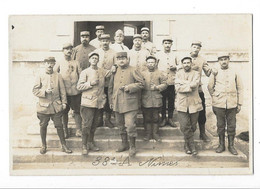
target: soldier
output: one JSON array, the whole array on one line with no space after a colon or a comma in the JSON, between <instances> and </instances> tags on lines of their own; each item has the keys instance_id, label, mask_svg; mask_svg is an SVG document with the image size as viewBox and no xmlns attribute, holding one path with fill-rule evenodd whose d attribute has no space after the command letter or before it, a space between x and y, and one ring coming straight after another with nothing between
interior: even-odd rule
<instances>
[{"instance_id":1,"label":"soldier","mask_svg":"<svg viewBox=\"0 0 260 189\"><path fill-rule=\"evenodd\" d=\"M62 151L66 153L72 153L72 151L67 147L62 126L62 112L66 107L66 103L67 103L65 87L62 78L60 74L53 71L53 68L56 62L54 57L49 57L44 60L45 64L45 72L37 76L36 82L33 88L33 94L39 98L39 102L37 104L37 116L40 121L40 133L42 142L42 146L40 152L41 154L45 154L47 151L46 137L47 133L47 127L50 119L53 121L62 146Z\"/></svg>"},{"instance_id":2,"label":"soldier","mask_svg":"<svg viewBox=\"0 0 260 189\"><path fill-rule=\"evenodd\" d=\"M80 91L78 91L76 87L79 77L79 65L78 61L73 60L71 56L72 54L72 48L73 48L72 44L68 43L67 43L63 45L63 48L64 58L55 65L54 70L60 73L61 73L64 83L66 91L67 97L67 106L63 113L62 119L63 121L63 125L65 133L65 137L67 138L69 137L68 128L68 114L71 108L74 112L74 118L76 126L76 135L77 137L81 137L82 118L81 119L80 112L81 96Z\"/></svg>"},{"instance_id":3,"label":"soldier","mask_svg":"<svg viewBox=\"0 0 260 189\"><path fill-rule=\"evenodd\" d=\"M236 114L240 112L242 104L243 98L243 94L242 83L240 77L229 65L230 58L229 54L222 53L218 55L218 61L220 65L220 69L218 69L218 75L211 75L209 80L208 87L209 92L212 97L212 101L213 111L216 116L217 120L217 132L219 136L219 145L216 150L217 154L222 152L225 151L225 128L227 124L228 144L228 150L234 155L238 154L234 146L234 139L236 132Z\"/></svg>"},{"instance_id":4,"label":"soldier","mask_svg":"<svg viewBox=\"0 0 260 189\"><path fill-rule=\"evenodd\" d=\"M101 48L95 50L94 52L95 52L99 54L99 58L98 67L102 68L106 70L110 70L115 63L115 51L113 50L109 47L110 41L110 35L108 34L102 34L100 38L101 42ZM112 111L110 108L110 106L108 100L108 90L109 78L106 78L104 91L107 96L107 101L104 108L106 117L105 120L104 125L110 128L113 128L114 126L112 122L111 121L111 117ZM103 112L101 115L101 125L103 125Z\"/></svg>"},{"instance_id":5,"label":"soldier","mask_svg":"<svg viewBox=\"0 0 260 189\"><path fill-rule=\"evenodd\" d=\"M78 80L77 89L82 91L81 110L81 115L83 120L82 135L82 155L87 155L89 150L98 151L100 150L94 143L94 134L100 118L102 113L102 109L106 102L106 96L104 92L105 77L111 72L98 67L97 64L99 60L99 54L95 52L92 52L88 55L91 66L81 72L79 82Z\"/></svg>"},{"instance_id":6,"label":"soldier","mask_svg":"<svg viewBox=\"0 0 260 189\"><path fill-rule=\"evenodd\" d=\"M80 66L79 67L79 73L81 73L81 71L89 67L89 65L88 54L96 49L95 47L89 44L90 36L90 35L89 31L82 31L81 33L80 31L81 40L81 44L77 46L73 49L73 53L72 58L73 60L77 60L78 61Z\"/></svg>"},{"instance_id":7,"label":"soldier","mask_svg":"<svg viewBox=\"0 0 260 189\"><path fill-rule=\"evenodd\" d=\"M217 74L216 70L212 69L208 66L207 62L204 58L199 55L202 45L200 41L193 41L191 45L191 50L190 55L192 59L192 69L193 69L199 72L200 76L199 91L199 95L202 101L203 110L199 112L199 116L198 120L200 133L200 139L204 141L205 142L209 142L210 140L206 134L205 132L206 114L205 98L204 95L201 85L202 85L201 81L202 69L207 77L209 77L212 72L214 75Z\"/></svg>"},{"instance_id":8,"label":"soldier","mask_svg":"<svg viewBox=\"0 0 260 189\"><path fill-rule=\"evenodd\" d=\"M161 110L162 116L161 127L165 126L167 122L169 123L171 127L177 127L175 123L174 122L173 117L175 98L175 78L177 66L177 60L175 55L171 49L173 41L171 37L169 36L168 36L164 38L162 42L163 46L163 51L158 52L156 56L157 56L159 62L158 63L158 69L165 73L167 76L167 89L164 91L162 91L163 101L162 112ZM168 121L166 118L166 102L168 99Z\"/></svg>"},{"instance_id":9,"label":"soldier","mask_svg":"<svg viewBox=\"0 0 260 189\"><path fill-rule=\"evenodd\" d=\"M129 50L129 48L128 47L124 45L123 40L124 42L124 35L123 31L119 29L119 30L116 31L115 34L114 38L115 42L114 44L111 44L111 49L112 49L117 52L125 51L128 52Z\"/></svg>"},{"instance_id":10,"label":"soldier","mask_svg":"<svg viewBox=\"0 0 260 189\"><path fill-rule=\"evenodd\" d=\"M148 56L146 60L148 69L146 71L142 72L142 75L144 79L145 85L143 90L142 91L142 104L144 116L144 120L146 131L146 135L144 138L145 141L148 141L153 138L154 139L158 142L162 141L161 140L160 136L158 135L159 125L159 115L160 109L162 105L162 96L160 92L161 92L167 88L166 80L167 80L166 76L160 71L156 68L157 61L156 57L152 56Z\"/></svg>"},{"instance_id":11,"label":"soldier","mask_svg":"<svg viewBox=\"0 0 260 189\"><path fill-rule=\"evenodd\" d=\"M146 63L146 58L150 55L149 51L143 48L142 47L142 38L140 34L135 34L133 37L133 48L129 51L130 65L130 66L134 67L139 70L144 71L146 68L147 70Z\"/></svg>"},{"instance_id":12,"label":"soldier","mask_svg":"<svg viewBox=\"0 0 260 189\"><path fill-rule=\"evenodd\" d=\"M117 126L118 126L122 141L122 146L116 152L120 152L128 150L129 148L128 138L127 135L129 136L130 144L129 157L134 156L136 152L136 148L135 143L137 135L136 126L136 118L138 111L139 104L138 103L138 97L139 97L138 93L144 86L144 82L140 72L131 66L129 66L129 61L127 56L127 52L119 52L115 54L118 67L116 72L111 78L109 88L109 98L111 109L115 110L115 115Z\"/></svg>"},{"instance_id":13,"label":"soldier","mask_svg":"<svg viewBox=\"0 0 260 189\"><path fill-rule=\"evenodd\" d=\"M143 43L142 42L142 47L146 49L151 53L149 54L154 54L152 55L156 54L156 49L155 45L151 42L149 40L149 28L145 27L144 26L141 30L142 41Z\"/></svg>"},{"instance_id":14,"label":"soldier","mask_svg":"<svg viewBox=\"0 0 260 189\"><path fill-rule=\"evenodd\" d=\"M181 59L183 69L179 70L176 75L175 85L177 94L177 105L176 105L178 113L178 118L181 128L182 133L183 131L185 144L184 145L184 149L187 154L191 154L196 155L197 151L195 147L194 138L194 133L196 130L196 125L198 121L199 111L203 110L201 100L199 96L198 89L200 78L199 73L191 68L192 60L191 56L186 56Z\"/></svg>"},{"instance_id":15,"label":"soldier","mask_svg":"<svg viewBox=\"0 0 260 189\"><path fill-rule=\"evenodd\" d=\"M97 25L96 28L96 35L97 37L89 42L89 44L95 47L96 48L100 48L101 46L101 41L100 37L103 33L104 35L104 29L105 29L103 25Z\"/></svg>"}]
</instances>

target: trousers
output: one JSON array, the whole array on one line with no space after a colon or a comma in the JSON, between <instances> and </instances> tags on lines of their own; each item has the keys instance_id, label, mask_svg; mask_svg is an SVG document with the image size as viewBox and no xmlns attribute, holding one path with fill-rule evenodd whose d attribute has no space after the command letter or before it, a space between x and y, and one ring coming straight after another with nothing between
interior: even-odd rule
<instances>
[{"instance_id":1,"label":"trousers","mask_svg":"<svg viewBox=\"0 0 260 189\"><path fill-rule=\"evenodd\" d=\"M175 86L173 85L169 85L166 90L162 91L161 93L163 97L162 99L163 103L162 110L161 109L162 117L165 118L166 118L166 102L168 98L168 118L172 118L173 116L174 109L175 97Z\"/></svg>"},{"instance_id":2,"label":"trousers","mask_svg":"<svg viewBox=\"0 0 260 189\"><path fill-rule=\"evenodd\" d=\"M115 118L117 126L118 126L120 135L128 134L128 136L133 137L137 137L136 122L136 121L138 110L134 110L132 111L131 111L124 113L115 112Z\"/></svg>"},{"instance_id":3,"label":"trousers","mask_svg":"<svg viewBox=\"0 0 260 189\"><path fill-rule=\"evenodd\" d=\"M233 135L233 137L236 133L236 108L228 109L223 108L213 107L213 111L216 116L217 120L217 132L220 136L221 135L225 134L226 127L227 125L227 134L229 135Z\"/></svg>"}]
</instances>

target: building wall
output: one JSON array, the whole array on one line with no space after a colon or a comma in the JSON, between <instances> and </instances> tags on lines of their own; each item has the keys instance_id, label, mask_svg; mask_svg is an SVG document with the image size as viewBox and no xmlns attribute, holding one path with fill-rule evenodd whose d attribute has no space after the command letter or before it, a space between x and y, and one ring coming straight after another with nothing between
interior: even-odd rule
<instances>
[{"instance_id":1,"label":"building wall","mask_svg":"<svg viewBox=\"0 0 260 189\"><path fill-rule=\"evenodd\" d=\"M222 51L232 52L232 60L238 63L242 63L247 65L251 72L251 53L252 35L251 15L169 15L171 16L163 15L134 15L129 15L115 16L108 15L104 16L10 16L9 25L13 25L14 29L10 31L10 62L12 66L10 67L11 77L10 83L12 106L16 112L29 112L35 110L35 104L37 99L32 95L32 88L35 77L41 67L43 59L47 56L54 56L58 59L62 56L61 47L63 43L69 42L73 43L74 33L74 21L118 21L122 20L129 21L151 21L151 36L153 41L160 51L162 47L162 38L167 35L171 35L174 39L174 44L172 49L178 53L189 51L192 40L202 40L203 46L201 54L210 62L215 62L217 52ZM250 84L248 79L244 83Z\"/></svg>"}]
</instances>

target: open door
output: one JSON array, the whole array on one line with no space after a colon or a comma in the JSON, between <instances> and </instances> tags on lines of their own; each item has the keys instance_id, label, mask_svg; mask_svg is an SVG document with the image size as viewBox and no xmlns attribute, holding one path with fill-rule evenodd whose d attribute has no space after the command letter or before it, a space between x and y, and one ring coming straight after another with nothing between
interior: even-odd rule
<instances>
[{"instance_id":1,"label":"open door","mask_svg":"<svg viewBox=\"0 0 260 189\"><path fill-rule=\"evenodd\" d=\"M124 44L130 49L132 48L133 44L133 35L137 33L140 33L140 31L142 27L146 27L150 28L150 26L151 22L149 21L111 21L108 22L104 21L96 22L98 21L81 21L79 22L75 22L74 25L74 46L76 46L80 44L80 32L85 30L90 31L90 40L96 38L95 31L96 24L97 25L104 25L105 29L105 33L110 34L111 38L111 42L114 43L114 36L115 32L119 29L123 30L125 34ZM153 35L150 35L150 39L151 37Z\"/></svg>"}]
</instances>

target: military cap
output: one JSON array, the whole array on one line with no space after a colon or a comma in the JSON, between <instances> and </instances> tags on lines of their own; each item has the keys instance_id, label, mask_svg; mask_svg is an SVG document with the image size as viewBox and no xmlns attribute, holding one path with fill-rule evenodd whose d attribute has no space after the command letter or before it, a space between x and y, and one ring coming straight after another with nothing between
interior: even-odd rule
<instances>
[{"instance_id":1,"label":"military cap","mask_svg":"<svg viewBox=\"0 0 260 189\"><path fill-rule=\"evenodd\" d=\"M96 28L96 30L104 30L105 29L103 25L97 25Z\"/></svg>"},{"instance_id":2,"label":"military cap","mask_svg":"<svg viewBox=\"0 0 260 189\"><path fill-rule=\"evenodd\" d=\"M80 36L89 36L90 34L90 32L88 31L81 31L80 34Z\"/></svg>"},{"instance_id":3,"label":"military cap","mask_svg":"<svg viewBox=\"0 0 260 189\"><path fill-rule=\"evenodd\" d=\"M150 55L150 57L149 55L146 59L146 61L150 59L154 59L156 61L157 60L155 56Z\"/></svg>"},{"instance_id":4,"label":"military cap","mask_svg":"<svg viewBox=\"0 0 260 189\"><path fill-rule=\"evenodd\" d=\"M46 57L44 60L44 62L56 62L55 57Z\"/></svg>"},{"instance_id":5,"label":"military cap","mask_svg":"<svg viewBox=\"0 0 260 189\"><path fill-rule=\"evenodd\" d=\"M173 42L173 40L171 36L165 36L162 41L164 44L164 41L168 41Z\"/></svg>"},{"instance_id":6,"label":"military cap","mask_svg":"<svg viewBox=\"0 0 260 189\"><path fill-rule=\"evenodd\" d=\"M200 41L193 41L191 45L197 45L201 47L202 47L202 42Z\"/></svg>"},{"instance_id":7,"label":"military cap","mask_svg":"<svg viewBox=\"0 0 260 189\"><path fill-rule=\"evenodd\" d=\"M117 52L115 56L116 58L121 57L127 57L127 52L121 51L123 52Z\"/></svg>"},{"instance_id":8,"label":"military cap","mask_svg":"<svg viewBox=\"0 0 260 189\"><path fill-rule=\"evenodd\" d=\"M100 39L110 39L110 35L108 34L102 34L100 37Z\"/></svg>"},{"instance_id":9,"label":"military cap","mask_svg":"<svg viewBox=\"0 0 260 189\"><path fill-rule=\"evenodd\" d=\"M95 55L99 57L99 54L98 53L93 51L94 52L90 52L88 55L89 59L93 56Z\"/></svg>"},{"instance_id":10,"label":"military cap","mask_svg":"<svg viewBox=\"0 0 260 189\"><path fill-rule=\"evenodd\" d=\"M149 33L149 28L147 27L143 27L142 29L141 27L141 32L144 31L148 31Z\"/></svg>"},{"instance_id":11,"label":"military cap","mask_svg":"<svg viewBox=\"0 0 260 189\"><path fill-rule=\"evenodd\" d=\"M62 49L66 49L70 47L72 47L74 46L70 43L67 43L63 44L63 45Z\"/></svg>"},{"instance_id":12,"label":"military cap","mask_svg":"<svg viewBox=\"0 0 260 189\"><path fill-rule=\"evenodd\" d=\"M192 57L191 59L190 55L187 55L183 56L183 58L181 60L182 63L185 59L190 59L192 62Z\"/></svg>"},{"instance_id":13,"label":"military cap","mask_svg":"<svg viewBox=\"0 0 260 189\"><path fill-rule=\"evenodd\" d=\"M230 57L229 53L219 53L218 55L218 59L223 58L221 57L226 57L230 58Z\"/></svg>"},{"instance_id":14,"label":"military cap","mask_svg":"<svg viewBox=\"0 0 260 189\"><path fill-rule=\"evenodd\" d=\"M134 34L133 39L137 38L141 38L142 40L142 36L139 34Z\"/></svg>"},{"instance_id":15,"label":"military cap","mask_svg":"<svg viewBox=\"0 0 260 189\"><path fill-rule=\"evenodd\" d=\"M120 34L124 35L124 32L120 29L119 29L115 32L115 36Z\"/></svg>"}]
</instances>

